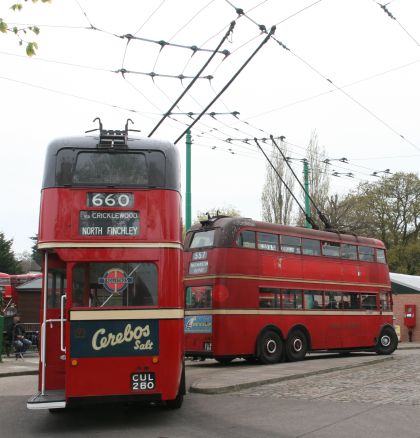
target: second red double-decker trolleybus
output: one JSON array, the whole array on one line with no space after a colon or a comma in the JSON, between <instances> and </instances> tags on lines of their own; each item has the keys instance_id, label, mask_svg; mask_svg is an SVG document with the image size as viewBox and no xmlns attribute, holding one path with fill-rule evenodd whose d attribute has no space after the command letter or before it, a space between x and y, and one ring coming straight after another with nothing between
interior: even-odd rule
<instances>
[{"instance_id":1,"label":"second red double-decker trolleybus","mask_svg":"<svg viewBox=\"0 0 420 438\"><path fill-rule=\"evenodd\" d=\"M58 409L85 402L122 401L166 402L167 406L176 408L181 406L185 389L183 334L183 316L180 169L178 153L172 144L155 140L129 138L126 131L100 131L100 135L66 138L54 141L48 147L42 188L38 247L43 253L43 274L39 392L27 402L29 409Z\"/></svg>"},{"instance_id":2,"label":"second red double-decker trolleybus","mask_svg":"<svg viewBox=\"0 0 420 438\"><path fill-rule=\"evenodd\" d=\"M210 357L226 363L236 357L256 359L263 363L274 363L286 358L291 361L303 359L308 351L326 350L341 352L355 350L375 351L380 354L390 354L395 350L398 341L393 326L391 288L383 243L375 239L295 227L275 225L244 218L219 218L215 217L193 226L186 236L184 251L184 281L186 297L185 335L187 356L204 358Z\"/></svg>"}]
</instances>

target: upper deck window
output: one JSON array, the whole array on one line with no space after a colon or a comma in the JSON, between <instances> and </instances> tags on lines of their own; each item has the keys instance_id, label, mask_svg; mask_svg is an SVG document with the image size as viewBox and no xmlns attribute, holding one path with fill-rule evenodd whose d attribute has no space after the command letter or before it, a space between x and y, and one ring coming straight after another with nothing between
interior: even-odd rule
<instances>
[{"instance_id":1,"label":"upper deck window","mask_svg":"<svg viewBox=\"0 0 420 438\"><path fill-rule=\"evenodd\" d=\"M215 230L210 230L208 231L204 231L196 232L193 237L192 241L190 245L190 248L198 248L209 247L213 246L214 242L214 238Z\"/></svg>"},{"instance_id":2,"label":"upper deck window","mask_svg":"<svg viewBox=\"0 0 420 438\"><path fill-rule=\"evenodd\" d=\"M245 230L240 232L237 238L236 243L238 246L246 248L256 248L256 233L253 231L249 231Z\"/></svg>"},{"instance_id":3,"label":"upper deck window","mask_svg":"<svg viewBox=\"0 0 420 438\"><path fill-rule=\"evenodd\" d=\"M359 246L358 248L359 256L359 260L364 261L374 262L374 248L365 246Z\"/></svg>"},{"instance_id":4,"label":"upper deck window","mask_svg":"<svg viewBox=\"0 0 420 438\"><path fill-rule=\"evenodd\" d=\"M346 244L342 244L341 247L341 257L345 259L353 260L357 260L357 247L354 245Z\"/></svg>"},{"instance_id":5,"label":"upper deck window","mask_svg":"<svg viewBox=\"0 0 420 438\"><path fill-rule=\"evenodd\" d=\"M297 237L287 236L281 235L283 236L280 236L281 251L289 253L300 254L301 252L301 238Z\"/></svg>"},{"instance_id":6,"label":"upper deck window","mask_svg":"<svg viewBox=\"0 0 420 438\"><path fill-rule=\"evenodd\" d=\"M320 242L319 240L307 239L303 238L302 241L302 250L304 255L313 255L317 256L321 255Z\"/></svg>"},{"instance_id":7,"label":"upper deck window","mask_svg":"<svg viewBox=\"0 0 420 438\"><path fill-rule=\"evenodd\" d=\"M335 242L322 241L322 252L324 256L335 257L340 257L340 244Z\"/></svg>"},{"instance_id":8,"label":"upper deck window","mask_svg":"<svg viewBox=\"0 0 420 438\"><path fill-rule=\"evenodd\" d=\"M72 149L62 149L57 153L56 176L57 183L60 187L64 185L71 186L101 186L124 187L129 186L152 187L164 187L165 162L165 158L163 153L156 151L122 151L110 152L101 150L95 151L87 151Z\"/></svg>"},{"instance_id":9,"label":"upper deck window","mask_svg":"<svg viewBox=\"0 0 420 438\"><path fill-rule=\"evenodd\" d=\"M274 234L266 233L258 233L258 249L274 251L278 251L278 236Z\"/></svg>"},{"instance_id":10,"label":"upper deck window","mask_svg":"<svg viewBox=\"0 0 420 438\"><path fill-rule=\"evenodd\" d=\"M386 262L385 251L382 249L376 249L376 259L378 263L381 263L386 264Z\"/></svg>"}]
</instances>

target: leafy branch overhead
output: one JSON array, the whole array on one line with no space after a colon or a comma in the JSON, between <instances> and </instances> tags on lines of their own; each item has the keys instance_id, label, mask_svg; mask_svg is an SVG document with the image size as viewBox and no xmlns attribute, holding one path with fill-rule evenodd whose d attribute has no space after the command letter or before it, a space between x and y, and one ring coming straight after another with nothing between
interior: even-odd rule
<instances>
[{"instance_id":1,"label":"leafy branch overhead","mask_svg":"<svg viewBox=\"0 0 420 438\"><path fill-rule=\"evenodd\" d=\"M11 27L0 17L0 33L6 34L7 33L11 33L15 34L18 39L20 47L25 45L26 54L31 57L36 54L36 50L38 49L38 45L36 41L31 41L30 38L33 35L39 35L40 31L39 27L34 25L33 26L19 27L15 26ZM10 9L16 12L22 11L23 6L22 2L18 2L11 5ZM50 3L52 0L41 0L42 3ZM32 0L32 3L37 3L39 0ZM23 0L26 2L28 0Z\"/></svg>"}]
</instances>

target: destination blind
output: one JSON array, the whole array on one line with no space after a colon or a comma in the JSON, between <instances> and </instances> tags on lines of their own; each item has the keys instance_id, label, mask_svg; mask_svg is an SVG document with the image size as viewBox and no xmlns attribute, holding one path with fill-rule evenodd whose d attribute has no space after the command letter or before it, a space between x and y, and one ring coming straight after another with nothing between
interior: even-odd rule
<instances>
[{"instance_id":1,"label":"destination blind","mask_svg":"<svg viewBox=\"0 0 420 438\"><path fill-rule=\"evenodd\" d=\"M140 212L136 211L96 211L91 210L87 211L80 211L79 234L82 236L110 236L114 237L123 236L138 236L140 233Z\"/></svg>"}]
</instances>

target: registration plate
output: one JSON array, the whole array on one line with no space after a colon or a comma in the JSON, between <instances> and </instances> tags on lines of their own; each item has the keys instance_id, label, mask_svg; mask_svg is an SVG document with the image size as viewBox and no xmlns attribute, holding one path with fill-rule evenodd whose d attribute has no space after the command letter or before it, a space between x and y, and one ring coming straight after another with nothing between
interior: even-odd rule
<instances>
[{"instance_id":1,"label":"registration plate","mask_svg":"<svg viewBox=\"0 0 420 438\"><path fill-rule=\"evenodd\" d=\"M155 373L151 372L145 372L141 373L135 373L131 374L131 389L134 391L147 391L154 390L156 385Z\"/></svg>"}]
</instances>

